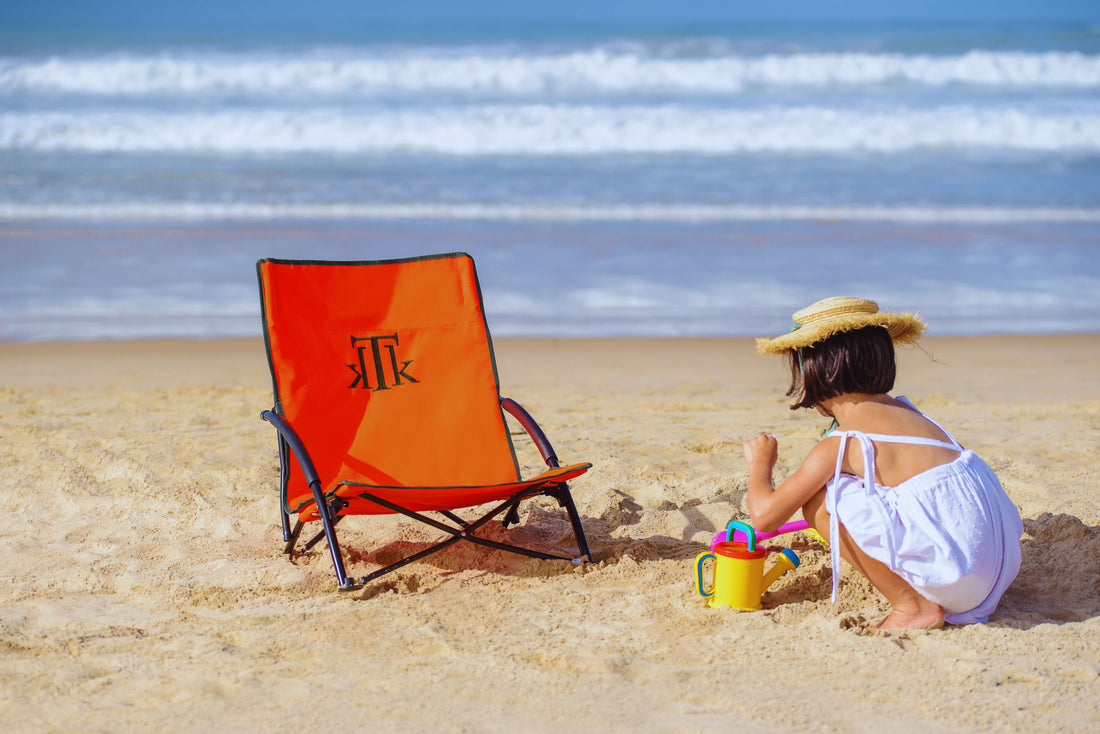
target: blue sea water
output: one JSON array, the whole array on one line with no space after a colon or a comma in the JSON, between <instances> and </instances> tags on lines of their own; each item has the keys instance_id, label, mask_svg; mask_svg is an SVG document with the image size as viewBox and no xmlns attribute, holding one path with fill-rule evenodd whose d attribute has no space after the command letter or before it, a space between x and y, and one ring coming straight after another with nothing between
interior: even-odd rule
<instances>
[{"instance_id":1,"label":"blue sea water","mask_svg":"<svg viewBox=\"0 0 1100 734\"><path fill-rule=\"evenodd\" d=\"M492 332L498 335L759 335L784 327L793 311L818 297L844 294L871 297L890 309L919 310L937 334L1100 331L1100 28L1081 24L650 24L381 25L226 33L0 33L0 339L25 340L247 335L260 333L254 263L260 257L372 259L461 250L477 259Z\"/></svg>"}]
</instances>

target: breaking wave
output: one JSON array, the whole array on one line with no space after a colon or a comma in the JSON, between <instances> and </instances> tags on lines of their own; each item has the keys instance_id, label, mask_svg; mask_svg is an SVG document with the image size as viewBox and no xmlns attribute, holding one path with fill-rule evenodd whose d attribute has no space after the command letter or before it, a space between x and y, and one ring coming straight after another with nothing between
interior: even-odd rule
<instances>
[{"instance_id":1,"label":"breaking wave","mask_svg":"<svg viewBox=\"0 0 1100 734\"><path fill-rule=\"evenodd\" d=\"M861 221L992 224L1022 222L1100 222L1100 208L1026 207L865 206L640 204L636 205L603 205L439 203L233 203L180 201L176 202L120 202L97 204L38 204L0 203L0 220L161 221L355 220L359 219L390 220L539 221L572 222L597 221L710 222L733 221Z\"/></svg>"},{"instance_id":2,"label":"breaking wave","mask_svg":"<svg viewBox=\"0 0 1100 734\"><path fill-rule=\"evenodd\" d=\"M324 50L295 55L206 53L142 55L125 54L88 57L0 58L0 94L35 93L105 96L268 95L378 95L436 93L465 95L674 94L735 94L747 88L827 88L860 86L909 85L935 88L956 85L995 89L1100 87L1100 56L1075 52L1013 52L978 50L952 55L841 52L750 55L725 54L670 58L642 50L599 47L554 53L473 47L464 49Z\"/></svg>"},{"instance_id":3,"label":"breaking wave","mask_svg":"<svg viewBox=\"0 0 1100 734\"><path fill-rule=\"evenodd\" d=\"M901 152L923 149L992 149L1044 152L1100 151L1100 116L1082 112L960 106L931 109L860 110L811 107L744 109L656 106L521 105L359 110L328 108L194 112L139 111L86 112L40 112L0 114L0 150L96 152L274 154L313 153L351 154L424 153L455 155L549 155L647 153L686 153L691 154Z\"/></svg>"}]
</instances>

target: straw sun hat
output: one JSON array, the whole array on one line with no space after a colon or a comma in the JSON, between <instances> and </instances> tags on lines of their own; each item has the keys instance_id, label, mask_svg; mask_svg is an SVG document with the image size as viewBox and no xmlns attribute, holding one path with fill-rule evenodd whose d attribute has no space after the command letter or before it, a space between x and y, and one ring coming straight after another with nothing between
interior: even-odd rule
<instances>
[{"instance_id":1,"label":"straw sun hat","mask_svg":"<svg viewBox=\"0 0 1100 734\"><path fill-rule=\"evenodd\" d=\"M916 314L879 313L878 303L870 300L847 297L834 297L819 301L793 314L794 326L789 333L773 338L760 338L756 340L757 352L761 354L778 355L790 350L813 345L837 333L854 330L873 325L885 327L895 343L910 343L916 341L927 327Z\"/></svg>"}]
</instances>

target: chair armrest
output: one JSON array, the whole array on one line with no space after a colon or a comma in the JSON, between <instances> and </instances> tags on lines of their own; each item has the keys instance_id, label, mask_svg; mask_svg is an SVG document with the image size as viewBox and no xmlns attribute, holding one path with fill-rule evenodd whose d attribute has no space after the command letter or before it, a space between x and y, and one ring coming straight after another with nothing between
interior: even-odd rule
<instances>
[{"instance_id":1,"label":"chair armrest","mask_svg":"<svg viewBox=\"0 0 1100 734\"><path fill-rule=\"evenodd\" d=\"M291 450L298 462L308 485L312 488L315 482L320 487L320 481L312 461L303 443L295 431L283 417L270 410L264 410L261 414L261 418L271 423L277 430Z\"/></svg>"},{"instance_id":2,"label":"chair armrest","mask_svg":"<svg viewBox=\"0 0 1100 734\"><path fill-rule=\"evenodd\" d=\"M551 468L559 468L558 459L549 441L542 430L528 412L514 400L502 397L500 400L502 408L516 419L533 440L546 464Z\"/></svg>"},{"instance_id":3,"label":"chair armrest","mask_svg":"<svg viewBox=\"0 0 1100 734\"><path fill-rule=\"evenodd\" d=\"M273 411L266 410L261 412L261 418L271 423L276 429L297 460L313 496L317 511L322 522L324 535L326 539L337 576L338 587L343 591L358 589L358 584L347 576L342 556L335 532L335 514L326 502L322 492L321 483L313 463L301 439L285 419ZM284 539L290 541L286 552L289 554L297 537L297 531L294 531L293 538L288 539L285 474L281 485ZM300 519L297 526L301 527Z\"/></svg>"}]
</instances>

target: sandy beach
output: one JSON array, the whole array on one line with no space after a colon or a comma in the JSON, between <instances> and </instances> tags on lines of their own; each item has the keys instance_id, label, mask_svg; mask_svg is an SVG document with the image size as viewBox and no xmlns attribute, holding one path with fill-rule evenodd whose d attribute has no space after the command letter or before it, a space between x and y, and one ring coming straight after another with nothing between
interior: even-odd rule
<instances>
[{"instance_id":1,"label":"sandy beach","mask_svg":"<svg viewBox=\"0 0 1100 734\"><path fill-rule=\"evenodd\" d=\"M920 349L901 348L898 389L988 461L1025 518L1022 571L988 624L921 632L877 633L871 626L887 612L878 593L846 567L837 605L829 604L829 553L806 535L784 536L804 562L765 593L760 612L708 608L692 587L693 559L731 518L744 517L745 470L740 441L762 429L780 437L777 481L795 468L825 427L819 416L789 411L783 362L756 356L748 339L497 339L496 348L503 393L524 405L543 426L564 462L592 461L594 469L571 485L598 562L581 567L458 545L349 594L338 593L324 544L291 561L283 554L277 514L276 432L258 416L273 400L263 345L258 339L0 344L0 491L5 507L0 597L0 720L13 732L269 731L320 724L333 731L412 732L936 732L1097 731L1100 718L1100 334L923 339ZM364 575L396 551L434 536L395 518L351 518L340 526L352 574ZM530 507L515 534L551 550L569 538L564 516L549 503ZM524 442L517 445L527 471L538 469L537 452Z\"/></svg>"}]
</instances>

